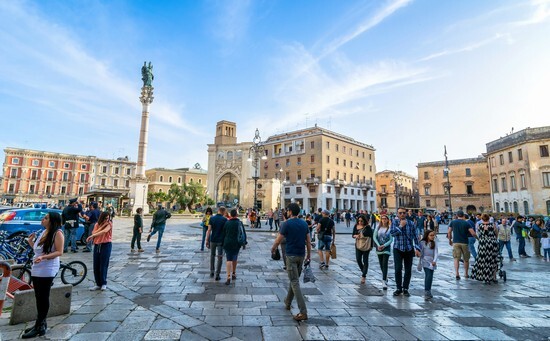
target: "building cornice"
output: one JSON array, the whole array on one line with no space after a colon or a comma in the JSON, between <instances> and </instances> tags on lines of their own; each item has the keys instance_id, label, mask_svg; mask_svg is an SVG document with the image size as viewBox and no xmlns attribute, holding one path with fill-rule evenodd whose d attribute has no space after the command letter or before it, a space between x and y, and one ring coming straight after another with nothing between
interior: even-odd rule
<instances>
[{"instance_id":1,"label":"building cornice","mask_svg":"<svg viewBox=\"0 0 550 341\"><path fill-rule=\"evenodd\" d=\"M505 149L528 142L546 139L550 139L550 126L545 126L543 127L531 128L527 128L490 142L486 144L487 153L491 154L499 151Z\"/></svg>"},{"instance_id":2,"label":"building cornice","mask_svg":"<svg viewBox=\"0 0 550 341\"><path fill-rule=\"evenodd\" d=\"M448 162L449 166L467 164L484 163L488 162L486 158L482 156L475 158L458 159L454 160L448 160ZM445 161L443 160L441 161L428 162L422 163L418 163L417 168L425 167L444 166L445 166Z\"/></svg>"}]
</instances>

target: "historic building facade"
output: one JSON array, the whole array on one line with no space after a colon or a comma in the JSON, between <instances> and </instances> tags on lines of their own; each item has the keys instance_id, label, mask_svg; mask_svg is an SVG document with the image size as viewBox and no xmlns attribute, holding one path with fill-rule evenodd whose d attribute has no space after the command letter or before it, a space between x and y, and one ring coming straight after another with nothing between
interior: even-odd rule
<instances>
[{"instance_id":1,"label":"historic building facade","mask_svg":"<svg viewBox=\"0 0 550 341\"><path fill-rule=\"evenodd\" d=\"M285 206L292 201L298 202L305 211L309 212L319 208L346 210L346 209L376 211L375 164L375 150L372 146L320 127L315 126L310 128L274 135L268 138L264 144L267 158L261 167L261 178L282 180L282 188L279 198Z\"/></svg>"},{"instance_id":2,"label":"historic building facade","mask_svg":"<svg viewBox=\"0 0 550 341\"><path fill-rule=\"evenodd\" d=\"M527 128L486 144L487 152L487 161L490 173L492 197L494 207L496 212L511 212L523 214L539 214L550 215L550 126L535 128Z\"/></svg>"},{"instance_id":3,"label":"historic building facade","mask_svg":"<svg viewBox=\"0 0 550 341\"><path fill-rule=\"evenodd\" d=\"M480 212L492 210L490 189L489 182L490 177L489 172L489 168L485 157L481 156L476 158L461 159L448 161L449 169L449 180L451 188L451 202L453 211L460 210L471 212ZM441 212L449 210L448 181L444 171L445 167L445 161L437 161L435 162L420 163L417 165L418 173L418 184L420 195L420 207L428 209L434 209Z\"/></svg>"},{"instance_id":4,"label":"historic building facade","mask_svg":"<svg viewBox=\"0 0 550 341\"><path fill-rule=\"evenodd\" d=\"M151 193L161 192L166 193L168 192L172 184L176 184L180 186L184 184L194 183L198 183L202 185L206 188L207 186L207 171L201 168L199 164L196 164L194 168L180 168L176 169L156 168L150 169L145 172L148 183L148 192Z\"/></svg>"},{"instance_id":5,"label":"historic building facade","mask_svg":"<svg viewBox=\"0 0 550 341\"><path fill-rule=\"evenodd\" d=\"M380 211L386 210L390 212L396 212L397 208L401 207L412 208L419 208L419 203L417 202L418 194L418 183L415 177L401 171L386 170L376 173L376 182L377 204Z\"/></svg>"},{"instance_id":6,"label":"historic building facade","mask_svg":"<svg viewBox=\"0 0 550 341\"><path fill-rule=\"evenodd\" d=\"M130 178L135 174L136 163L128 161L127 157L115 160L101 159L94 156L85 156L33 150L14 148L6 148L3 169L4 177L1 185L2 189L2 201L8 203L33 203L42 202L56 204L64 204L71 198L76 197L80 199L117 198L113 204L118 206L123 204L123 199L128 196Z\"/></svg>"}]
</instances>

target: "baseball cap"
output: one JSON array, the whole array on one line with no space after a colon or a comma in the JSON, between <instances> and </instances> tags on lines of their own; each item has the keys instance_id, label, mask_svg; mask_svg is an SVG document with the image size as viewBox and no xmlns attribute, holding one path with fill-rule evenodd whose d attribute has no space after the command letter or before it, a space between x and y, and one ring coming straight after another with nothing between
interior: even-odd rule
<instances>
[{"instance_id":1,"label":"baseball cap","mask_svg":"<svg viewBox=\"0 0 550 341\"><path fill-rule=\"evenodd\" d=\"M462 210L458 210L456 213L458 217L464 217L465 214L464 213Z\"/></svg>"}]
</instances>

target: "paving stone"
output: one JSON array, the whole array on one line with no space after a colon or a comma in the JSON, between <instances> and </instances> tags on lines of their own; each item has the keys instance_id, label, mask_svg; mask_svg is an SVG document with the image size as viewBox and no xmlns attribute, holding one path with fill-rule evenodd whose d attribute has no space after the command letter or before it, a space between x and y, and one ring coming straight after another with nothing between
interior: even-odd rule
<instances>
[{"instance_id":1,"label":"paving stone","mask_svg":"<svg viewBox=\"0 0 550 341\"><path fill-rule=\"evenodd\" d=\"M179 340L181 335L181 330L164 330L166 329L160 330L156 330L154 329L147 332L144 338L144 340Z\"/></svg>"},{"instance_id":2,"label":"paving stone","mask_svg":"<svg viewBox=\"0 0 550 341\"><path fill-rule=\"evenodd\" d=\"M47 333L47 337L54 340L57 339L69 339L77 333L86 324L82 323L76 323L74 324L58 324L48 329Z\"/></svg>"},{"instance_id":3,"label":"paving stone","mask_svg":"<svg viewBox=\"0 0 550 341\"><path fill-rule=\"evenodd\" d=\"M300 334L296 326L283 326L271 327L265 326L267 327L262 327L262 333L265 341L271 341L292 340L300 340L301 338Z\"/></svg>"},{"instance_id":4,"label":"paving stone","mask_svg":"<svg viewBox=\"0 0 550 341\"><path fill-rule=\"evenodd\" d=\"M204 337L210 340L220 340L226 338L230 336L231 335L226 332L221 329L223 328L216 328L206 324L201 324L203 325L196 326L191 328L191 331Z\"/></svg>"},{"instance_id":5,"label":"paving stone","mask_svg":"<svg viewBox=\"0 0 550 341\"><path fill-rule=\"evenodd\" d=\"M180 338L181 341L210 341L200 335L193 332L189 330L186 330L182 331Z\"/></svg>"},{"instance_id":6,"label":"paving stone","mask_svg":"<svg viewBox=\"0 0 550 341\"><path fill-rule=\"evenodd\" d=\"M154 321L155 322L151 325L150 329L155 330L170 330L181 329L181 326L175 322L167 318L166 318L161 317Z\"/></svg>"},{"instance_id":7,"label":"paving stone","mask_svg":"<svg viewBox=\"0 0 550 341\"><path fill-rule=\"evenodd\" d=\"M338 326L334 327L332 326L318 326L321 333L322 333L326 340L358 340L362 339L362 335L355 327L349 326L341 326L343 327Z\"/></svg>"},{"instance_id":8,"label":"paving stone","mask_svg":"<svg viewBox=\"0 0 550 341\"><path fill-rule=\"evenodd\" d=\"M101 333L79 333L73 336L68 340L73 341L88 341L92 340L97 341L104 341L108 339L111 335L111 333L107 332L103 332ZM48 338L50 337L48 332Z\"/></svg>"},{"instance_id":9,"label":"paving stone","mask_svg":"<svg viewBox=\"0 0 550 341\"><path fill-rule=\"evenodd\" d=\"M191 328L205 323L203 321L187 315L182 315L178 316L172 317L170 319L176 323L186 328Z\"/></svg>"},{"instance_id":10,"label":"paving stone","mask_svg":"<svg viewBox=\"0 0 550 341\"><path fill-rule=\"evenodd\" d=\"M268 316L243 316L243 326L271 326L272 324L271 318Z\"/></svg>"},{"instance_id":11,"label":"paving stone","mask_svg":"<svg viewBox=\"0 0 550 341\"><path fill-rule=\"evenodd\" d=\"M64 319L62 323L66 324L79 323L87 323L91 321L91 319L96 315L94 314L73 314Z\"/></svg>"},{"instance_id":12,"label":"paving stone","mask_svg":"<svg viewBox=\"0 0 550 341\"><path fill-rule=\"evenodd\" d=\"M456 327L446 326L435 326L434 329L439 333L450 340L481 340L477 336L467 331L461 326Z\"/></svg>"},{"instance_id":13,"label":"paving stone","mask_svg":"<svg viewBox=\"0 0 550 341\"><path fill-rule=\"evenodd\" d=\"M475 335L483 340L515 340L508 336L500 330L495 328L487 327L476 327L464 326L463 328L467 331Z\"/></svg>"},{"instance_id":14,"label":"paving stone","mask_svg":"<svg viewBox=\"0 0 550 341\"><path fill-rule=\"evenodd\" d=\"M118 331L111 334L107 341L139 341L143 340L146 334L146 331L141 331L137 330L135 331L126 331L118 332Z\"/></svg>"},{"instance_id":15,"label":"paving stone","mask_svg":"<svg viewBox=\"0 0 550 341\"><path fill-rule=\"evenodd\" d=\"M390 335L392 339L397 340L416 340L416 337L408 332L405 328L401 327L394 327L388 326L386 327L381 327L385 330L384 331Z\"/></svg>"},{"instance_id":16,"label":"paving stone","mask_svg":"<svg viewBox=\"0 0 550 341\"><path fill-rule=\"evenodd\" d=\"M241 340L262 340L262 331L260 327L252 327L248 326L246 327L233 327L232 329L232 333L233 337L234 337Z\"/></svg>"},{"instance_id":17,"label":"paving stone","mask_svg":"<svg viewBox=\"0 0 550 341\"><path fill-rule=\"evenodd\" d=\"M118 322L96 322L92 321L83 326L80 332L84 333L105 332L112 332L116 330L118 328L119 324Z\"/></svg>"},{"instance_id":18,"label":"paving stone","mask_svg":"<svg viewBox=\"0 0 550 341\"><path fill-rule=\"evenodd\" d=\"M409 334L413 335L416 339L421 340L448 340L447 338L433 329L433 321L431 325L407 325L403 327Z\"/></svg>"},{"instance_id":19,"label":"paving stone","mask_svg":"<svg viewBox=\"0 0 550 341\"><path fill-rule=\"evenodd\" d=\"M205 322L210 325L213 326L242 326L243 324L242 320L242 316L206 316Z\"/></svg>"}]
</instances>

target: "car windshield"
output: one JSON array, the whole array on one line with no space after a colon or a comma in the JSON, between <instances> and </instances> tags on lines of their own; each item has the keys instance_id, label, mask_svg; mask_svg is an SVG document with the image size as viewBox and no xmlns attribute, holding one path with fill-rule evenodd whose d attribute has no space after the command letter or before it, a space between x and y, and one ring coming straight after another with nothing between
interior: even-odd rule
<instances>
[{"instance_id":1,"label":"car windshield","mask_svg":"<svg viewBox=\"0 0 550 341\"><path fill-rule=\"evenodd\" d=\"M32 221L41 221L42 219L48 212L44 211L30 211L25 213L23 217L23 220Z\"/></svg>"}]
</instances>

